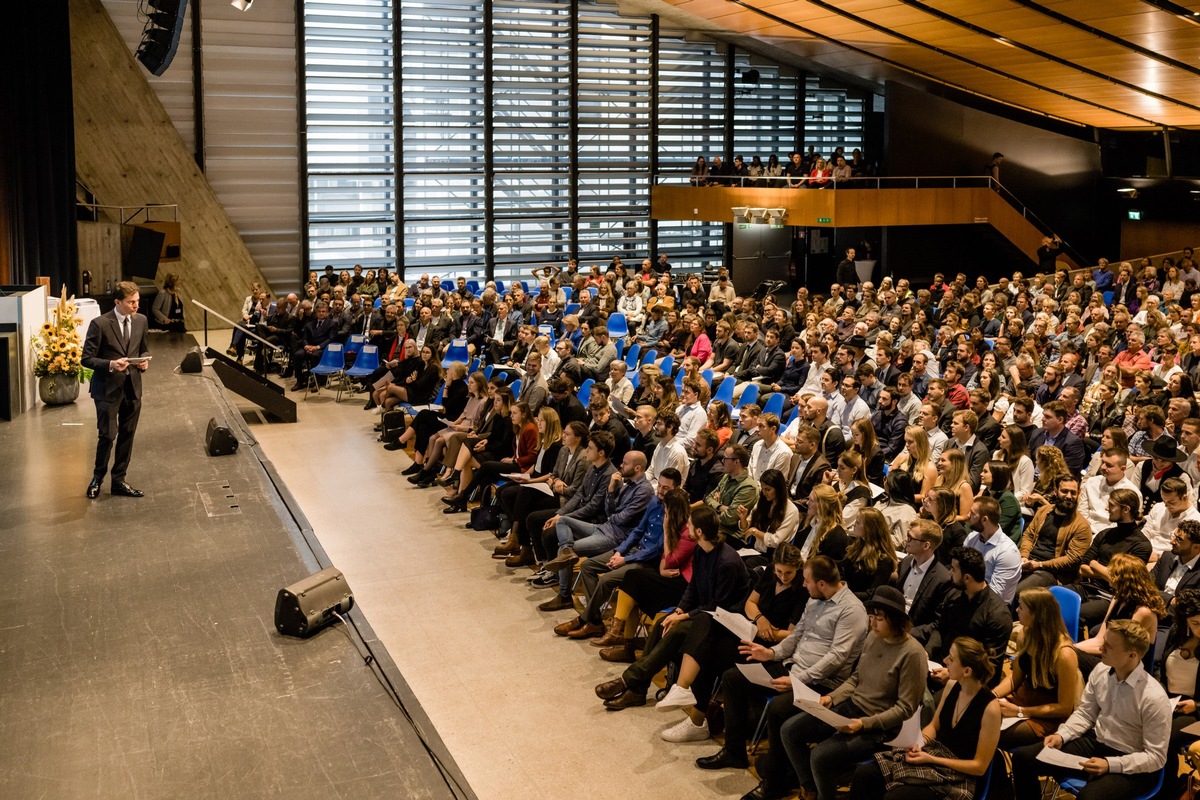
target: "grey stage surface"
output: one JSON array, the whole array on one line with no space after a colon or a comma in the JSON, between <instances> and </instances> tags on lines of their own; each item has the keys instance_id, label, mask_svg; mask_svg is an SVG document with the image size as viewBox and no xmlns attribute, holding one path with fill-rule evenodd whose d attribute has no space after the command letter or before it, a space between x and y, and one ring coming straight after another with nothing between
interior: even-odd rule
<instances>
[{"instance_id":1,"label":"grey stage surface","mask_svg":"<svg viewBox=\"0 0 1200 800\"><path fill-rule=\"evenodd\" d=\"M84 497L94 455L96 414L85 389L74 406L37 409L0 426L0 449L6 461L0 495L0 793L2 798L267 798L441 798L454 796L415 732L341 630L327 629L308 641L280 637L273 628L276 591L319 568L295 520L247 442L232 456L210 459L203 450L208 418L235 418L213 381L172 372L192 339L155 337L129 482L148 493L144 499L112 497L107 486L95 502ZM429 743L454 776L459 773L379 644L371 643ZM328 499L354 508L353 481L343 496ZM314 431L314 458L325 445Z\"/></svg>"}]
</instances>

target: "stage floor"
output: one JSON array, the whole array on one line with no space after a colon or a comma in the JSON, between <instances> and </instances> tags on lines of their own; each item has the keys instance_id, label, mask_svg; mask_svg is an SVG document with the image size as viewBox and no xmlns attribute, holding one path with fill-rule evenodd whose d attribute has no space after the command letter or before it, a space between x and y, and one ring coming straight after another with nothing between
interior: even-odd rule
<instances>
[{"instance_id":1,"label":"stage floor","mask_svg":"<svg viewBox=\"0 0 1200 800\"><path fill-rule=\"evenodd\" d=\"M148 344L156 360L146 376L144 404L128 482L148 493L144 499L112 497L107 489L93 502L84 497L95 449L95 409L85 390L72 406L36 409L0 426L7 475L0 487L0 602L7 613L0 623L0 798L110 798L446 798L454 796L429 752L440 754L451 776L459 770L378 640L371 643L425 740L391 699L339 625L304 641L280 636L273 626L277 590L319 569L319 544L311 547L268 472L247 443L235 455L210 459L204 449L207 420L238 413L210 378L173 372L191 340L156 335ZM354 474L338 475L323 503L338 508L345 528L373 523L361 510L362 487ZM319 463L346 444L310 426L295 459Z\"/></svg>"}]
</instances>

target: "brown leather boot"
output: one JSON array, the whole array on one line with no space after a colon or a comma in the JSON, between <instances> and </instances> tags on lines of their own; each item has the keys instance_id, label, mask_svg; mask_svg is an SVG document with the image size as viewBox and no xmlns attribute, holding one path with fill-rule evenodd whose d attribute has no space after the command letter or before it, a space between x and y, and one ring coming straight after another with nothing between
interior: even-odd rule
<instances>
[{"instance_id":1,"label":"brown leather boot","mask_svg":"<svg viewBox=\"0 0 1200 800\"><path fill-rule=\"evenodd\" d=\"M535 562L535 558L531 548L523 546L522 545L516 553L507 557L504 562L505 566L511 568L517 568L525 566L532 566Z\"/></svg>"},{"instance_id":2,"label":"brown leather boot","mask_svg":"<svg viewBox=\"0 0 1200 800\"><path fill-rule=\"evenodd\" d=\"M631 643L626 645L601 649L599 654L601 659L609 662L620 663L633 663L636 659L636 653Z\"/></svg>"},{"instance_id":3,"label":"brown leather boot","mask_svg":"<svg viewBox=\"0 0 1200 800\"><path fill-rule=\"evenodd\" d=\"M504 542L494 548L492 558L499 559L507 559L508 557L518 553L521 548L517 536L514 532L510 532Z\"/></svg>"},{"instance_id":4,"label":"brown leather boot","mask_svg":"<svg viewBox=\"0 0 1200 800\"><path fill-rule=\"evenodd\" d=\"M590 645L601 648L619 646L623 646L628 642L623 634L626 621L613 618L607 621L606 631L601 637L591 640Z\"/></svg>"}]
</instances>

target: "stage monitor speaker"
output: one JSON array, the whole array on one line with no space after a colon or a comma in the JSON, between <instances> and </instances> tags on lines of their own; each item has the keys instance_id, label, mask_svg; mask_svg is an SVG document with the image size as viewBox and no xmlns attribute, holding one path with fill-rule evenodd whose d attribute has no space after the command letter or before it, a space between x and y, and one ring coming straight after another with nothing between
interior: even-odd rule
<instances>
[{"instance_id":1,"label":"stage monitor speaker","mask_svg":"<svg viewBox=\"0 0 1200 800\"><path fill-rule=\"evenodd\" d=\"M207 429L206 438L206 448L209 456L218 456L234 454L237 450L239 442L229 428L218 425L215 418L210 418Z\"/></svg>"},{"instance_id":2,"label":"stage monitor speaker","mask_svg":"<svg viewBox=\"0 0 1200 800\"><path fill-rule=\"evenodd\" d=\"M202 372L203 366L203 356L200 346L194 346L188 350L180 364L180 371L183 373L198 373Z\"/></svg>"},{"instance_id":3,"label":"stage monitor speaker","mask_svg":"<svg viewBox=\"0 0 1200 800\"><path fill-rule=\"evenodd\" d=\"M154 76L161 76L170 65L177 51L186 15L186 0L149 0L149 11L141 42L136 53L137 58Z\"/></svg>"},{"instance_id":4,"label":"stage monitor speaker","mask_svg":"<svg viewBox=\"0 0 1200 800\"><path fill-rule=\"evenodd\" d=\"M353 595L341 571L332 566L278 591L275 609L275 625L280 634L299 637L307 637L334 620L334 613L347 614L354 605Z\"/></svg>"}]
</instances>

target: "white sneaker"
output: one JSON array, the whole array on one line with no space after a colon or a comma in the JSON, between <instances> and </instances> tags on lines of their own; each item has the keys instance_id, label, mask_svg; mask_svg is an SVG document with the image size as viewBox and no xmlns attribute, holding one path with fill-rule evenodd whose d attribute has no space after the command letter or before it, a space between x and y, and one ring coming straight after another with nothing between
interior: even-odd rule
<instances>
[{"instance_id":1,"label":"white sneaker","mask_svg":"<svg viewBox=\"0 0 1200 800\"><path fill-rule=\"evenodd\" d=\"M690 688L685 688L675 684L670 689L668 693L663 700L659 701L656 706L656 710L661 711L666 711L675 708L683 708L695 705L696 699Z\"/></svg>"},{"instance_id":2,"label":"white sneaker","mask_svg":"<svg viewBox=\"0 0 1200 800\"><path fill-rule=\"evenodd\" d=\"M663 740L674 743L682 743L707 740L711 738L706 720L701 726L695 725L690 718L685 718L680 723L665 730L660 734Z\"/></svg>"}]
</instances>

